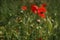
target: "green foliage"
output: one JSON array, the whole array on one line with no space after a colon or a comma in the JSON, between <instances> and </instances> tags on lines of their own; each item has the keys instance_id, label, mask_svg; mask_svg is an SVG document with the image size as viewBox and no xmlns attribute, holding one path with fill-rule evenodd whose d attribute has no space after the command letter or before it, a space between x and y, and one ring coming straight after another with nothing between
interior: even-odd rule
<instances>
[{"instance_id":1,"label":"green foliage","mask_svg":"<svg viewBox=\"0 0 60 40\"><path fill-rule=\"evenodd\" d=\"M40 38L41 36L43 40L60 40L59 36L60 38L60 26L59 28L60 24L60 14L58 13L60 13L59 9L60 10L59 6L60 8L60 1L58 0L37 0L39 1L35 0L32 2L31 1L33 0L27 1L29 0L0 0L0 40L3 40L1 39L6 40L36 40ZM40 18L38 15L33 14L30 10L30 6L29 5L33 4L37 4L39 7L41 3L42 3L46 2L47 4L47 8L46 6L47 10L47 13L46 14L47 18L45 19ZM23 11L21 10L21 6L23 6L24 5L28 6L28 10L27 11ZM37 21L38 19L39 21L40 22Z\"/></svg>"}]
</instances>

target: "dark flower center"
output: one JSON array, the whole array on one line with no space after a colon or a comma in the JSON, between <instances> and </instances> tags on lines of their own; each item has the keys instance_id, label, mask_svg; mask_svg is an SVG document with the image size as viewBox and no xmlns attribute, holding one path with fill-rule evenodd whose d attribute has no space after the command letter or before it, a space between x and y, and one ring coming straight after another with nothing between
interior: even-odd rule
<instances>
[{"instance_id":1,"label":"dark flower center","mask_svg":"<svg viewBox=\"0 0 60 40\"><path fill-rule=\"evenodd\" d=\"M43 14L43 12L40 12L40 14Z\"/></svg>"}]
</instances>

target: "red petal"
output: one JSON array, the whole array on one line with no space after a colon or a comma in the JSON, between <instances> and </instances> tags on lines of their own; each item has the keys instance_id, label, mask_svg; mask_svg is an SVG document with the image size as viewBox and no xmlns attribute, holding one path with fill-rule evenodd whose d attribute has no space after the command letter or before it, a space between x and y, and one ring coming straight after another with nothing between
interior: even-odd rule
<instances>
[{"instance_id":1,"label":"red petal","mask_svg":"<svg viewBox=\"0 0 60 40\"><path fill-rule=\"evenodd\" d=\"M44 12L45 14L46 10L44 7L40 7L39 9L38 7L38 13L43 12Z\"/></svg>"},{"instance_id":2,"label":"red petal","mask_svg":"<svg viewBox=\"0 0 60 40\"><path fill-rule=\"evenodd\" d=\"M45 14L37 14L42 18L46 18Z\"/></svg>"},{"instance_id":3,"label":"red petal","mask_svg":"<svg viewBox=\"0 0 60 40\"><path fill-rule=\"evenodd\" d=\"M38 6L34 5L31 5L31 9L33 13L34 11L35 15L37 12Z\"/></svg>"},{"instance_id":4,"label":"red petal","mask_svg":"<svg viewBox=\"0 0 60 40\"><path fill-rule=\"evenodd\" d=\"M27 10L27 7L26 6L22 6L21 9L23 10Z\"/></svg>"}]
</instances>

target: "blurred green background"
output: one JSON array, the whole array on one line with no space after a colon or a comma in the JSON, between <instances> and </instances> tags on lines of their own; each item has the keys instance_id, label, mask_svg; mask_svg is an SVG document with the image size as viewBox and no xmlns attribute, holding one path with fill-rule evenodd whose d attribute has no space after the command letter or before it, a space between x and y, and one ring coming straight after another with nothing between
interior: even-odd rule
<instances>
[{"instance_id":1,"label":"blurred green background","mask_svg":"<svg viewBox=\"0 0 60 40\"><path fill-rule=\"evenodd\" d=\"M42 37L43 40L60 40L60 0L0 0L0 40L39 40L41 39L38 39ZM44 21L41 21L43 20L36 15L29 11L30 10L30 6L31 4L35 4L39 6L41 5L39 4L46 3L47 4L46 8L47 10L47 14L50 19L51 16L51 20L50 20L52 23L54 27L52 28L53 30L52 35L49 36L48 33L49 28L48 30L48 28L44 27L45 25ZM29 8L28 9L27 11L23 11L21 10L21 6L22 6L25 5ZM35 20L40 19L41 22L40 23ZM46 37L47 35L47 39Z\"/></svg>"}]
</instances>

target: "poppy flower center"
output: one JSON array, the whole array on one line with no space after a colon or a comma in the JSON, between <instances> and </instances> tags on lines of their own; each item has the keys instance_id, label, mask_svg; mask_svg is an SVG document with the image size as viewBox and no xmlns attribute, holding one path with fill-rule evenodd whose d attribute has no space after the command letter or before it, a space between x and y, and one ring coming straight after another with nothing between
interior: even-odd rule
<instances>
[{"instance_id":1,"label":"poppy flower center","mask_svg":"<svg viewBox=\"0 0 60 40\"><path fill-rule=\"evenodd\" d=\"M43 14L43 12L40 12L40 14Z\"/></svg>"}]
</instances>

